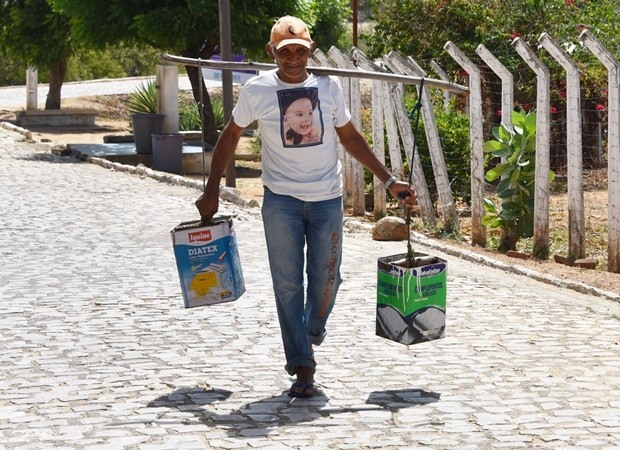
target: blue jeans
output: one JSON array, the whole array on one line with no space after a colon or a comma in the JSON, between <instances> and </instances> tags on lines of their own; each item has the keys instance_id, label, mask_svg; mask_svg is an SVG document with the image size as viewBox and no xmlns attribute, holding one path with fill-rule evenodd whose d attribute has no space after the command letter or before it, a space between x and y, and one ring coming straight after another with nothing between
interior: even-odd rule
<instances>
[{"instance_id":1,"label":"blue jeans","mask_svg":"<svg viewBox=\"0 0 620 450\"><path fill-rule=\"evenodd\" d=\"M295 374L299 366L316 367L312 345L320 345L326 335L325 326L333 307L338 289L341 282L340 270L342 249L343 213L342 197L325 201L307 202L289 196L276 194L265 188L262 210L262 215L278 316L286 358L285 370L291 375ZM307 286L304 293L304 266L306 266ZM304 259L304 247L307 252Z\"/></svg>"}]
</instances>

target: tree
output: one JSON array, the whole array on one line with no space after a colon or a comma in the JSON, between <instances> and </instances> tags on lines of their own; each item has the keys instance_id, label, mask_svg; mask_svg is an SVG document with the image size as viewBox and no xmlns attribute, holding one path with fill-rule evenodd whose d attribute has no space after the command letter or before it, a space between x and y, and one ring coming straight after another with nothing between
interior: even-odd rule
<instances>
[{"instance_id":1,"label":"tree","mask_svg":"<svg viewBox=\"0 0 620 450\"><path fill-rule=\"evenodd\" d=\"M312 37L320 50L328 51L333 45L342 50L347 49L351 47L351 40L347 38L347 30L346 17L350 15L350 0L315 0L309 3L309 11L302 16L311 26Z\"/></svg>"},{"instance_id":2,"label":"tree","mask_svg":"<svg viewBox=\"0 0 620 450\"><path fill-rule=\"evenodd\" d=\"M68 17L61 13L54 12L46 0L6 0L0 3L0 40L3 44L0 48L0 53L9 60L20 63L27 67L35 67L39 70L48 70L50 74L49 92L44 109L61 109L61 89L66 74L68 57L74 52L76 47L71 37L71 28Z\"/></svg>"},{"instance_id":3,"label":"tree","mask_svg":"<svg viewBox=\"0 0 620 450\"><path fill-rule=\"evenodd\" d=\"M612 53L618 54L620 48L618 10L618 0L523 0L516 2L501 0L413 0L405 2L394 0L378 0L374 9L376 24L374 33L367 37L370 47L370 56L375 57L393 50L412 57L423 65L432 59L442 58L442 66L458 82L464 82L464 76L457 63L446 55L443 47L447 41L452 41L474 61L478 60L475 50L481 43L491 50L511 72L520 74L515 79L515 104L527 105L535 95L536 83L534 71L520 69L525 65L512 46L512 41L517 37L528 43L551 70L551 103L559 110L565 109L565 73L548 53L537 49L538 39L544 31L562 46L579 65L582 73L582 88L585 126L594 127L598 120L599 108L605 108L606 96L600 86L606 85L606 71L593 55L578 42L578 36L586 26L596 34ZM561 138L552 141L552 167L559 168L566 163L565 153L560 150L567 145ZM595 131L586 129L584 135L584 155L595 161ZM492 99L500 99L499 83L485 83L485 95ZM559 135L564 135L565 121L560 119L554 126ZM490 118L497 114L490 106L498 101L490 101L484 116Z\"/></svg>"},{"instance_id":4,"label":"tree","mask_svg":"<svg viewBox=\"0 0 620 450\"><path fill-rule=\"evenodd\" d=\"M560 42L576 42L576 36L586 26L600 35L609 37L603 41L610 50L617 50L619 46L617 15L619 11L617 0L524 0L517 2L502 0L487 0L482 2L474 0L412 0L405 2L397 0L377 0L373 10L376 23L373 34L367 37L374 57L391 50L398 50L421 61L436 57L442 53L444 44L451 39L466 53L472 53L480 43L490 48L507 48L514 37L518 36L534 45L542 32L547 32Z\"/></svg>"},{"instance_id":5,"label":"tree","mask_svg":"<svg viewBox=\"0 0 620 450\"><path fill-rule=\"evenodd\" d=\"M49 0L57 11L71 17L77 38L89 45L102 47L111 43L134 41L145 43L155 48L184 57L209 59L219 51L220 38L218 0L111 0L104 2L97 0ZM243 53L253 59L266 60L264 47L274 20L283 14L297 14L300 6L298 0L255 0L251 2L239 0L231 0L233 51ZM204 136L206 142L215 143L217 135L209 94L205 86L201 89L198 67L185 66L191 84L194 98L199 103L204 104Z\"/></svg>"},{"instance_id":6,"label":"tree","mask_svg":"<svg viewBox=\"0 0 620 450\"><path fill-rule=\"evenodd\" d=\"M369 41L371 56L378 56L394 50L421 60L427 60L441 52L445 43L449 40L456 42L465 51L478 45L483 39L481 27L487 17L485 3L471 0L410 0L405 2L396 0L379 0L375 6L375 14L376 24L372 35L363 37Z\"/></svg>"}]
</instances>

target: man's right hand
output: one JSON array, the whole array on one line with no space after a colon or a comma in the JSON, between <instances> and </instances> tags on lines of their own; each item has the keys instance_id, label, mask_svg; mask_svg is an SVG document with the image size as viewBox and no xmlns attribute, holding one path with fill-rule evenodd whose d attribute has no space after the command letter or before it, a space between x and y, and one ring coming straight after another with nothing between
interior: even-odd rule
<instances>
[{"instance_id":1,"label":"man's right hand","mask_svg":"<svg viewBox=\"0 0 620 450\"><path fill-rule=\"evenodd\" d=\"M209 193L205 192L196 200L195 204L198 210L203 221L210 221L217 212L219 207L219 193Z\"/></svg>"}]
</instances>

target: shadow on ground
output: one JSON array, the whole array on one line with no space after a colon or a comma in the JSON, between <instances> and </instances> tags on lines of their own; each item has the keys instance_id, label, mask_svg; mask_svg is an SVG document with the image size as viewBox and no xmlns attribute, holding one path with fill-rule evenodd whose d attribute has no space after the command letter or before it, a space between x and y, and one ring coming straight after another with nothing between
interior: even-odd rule
<instances>
[{"instance_id":1,"label":"shadow on ground","mask_svg":"<svg viewBox=\"0 0 620 450\"><path fill-rule=\"evenodd\" d=\"M319 389L314 397L307 399L290 398L286 391L281 394L245 404L241 407L224 414L217 413L208 409L209 405L226 401L233 393L225 389L194 387L182 387L168 394L161 396L148 403L147 407L158 408L164 407L184 412L190 412L202 423L225 428L231 437L268 436L275 428L311 422L317 419L332 417L341 414L354 414L359 412L381 410L395 412L406 408L438 402L440 398L440 393L418 389L392 390L371 392L364 405L357 407L348 407L328 406L328 397Z\"/></svg>"}]
</instances>

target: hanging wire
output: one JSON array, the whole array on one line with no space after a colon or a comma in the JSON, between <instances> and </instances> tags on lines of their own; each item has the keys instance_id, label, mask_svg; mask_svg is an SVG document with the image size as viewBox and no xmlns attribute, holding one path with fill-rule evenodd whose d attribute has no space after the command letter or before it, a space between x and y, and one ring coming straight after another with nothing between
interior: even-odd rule
<instances>
[{"instance_id":1,"label":"hanging wire","mask_svg":"<svg viewBox=\"0 0 620 450\"><path fill-rule=\"evenodd\" d=\"M408 182L410 186L412 185L413 173L413 168L417 147L417 142L418 132L420 113L422 105L423 90L424 84L424 77L421 77L418 93L418 100L414 106L408 114L410 118L415 115L414 121L413 138L412 153L410 162ZM411 240L411 211L405 206L407 210L406 214L407 236L408 239L406 261L412 267L414 266L415 258ZM399 198L404 199L407 194L403 195L399 194Z\"/></svg>"}]
</instances>

